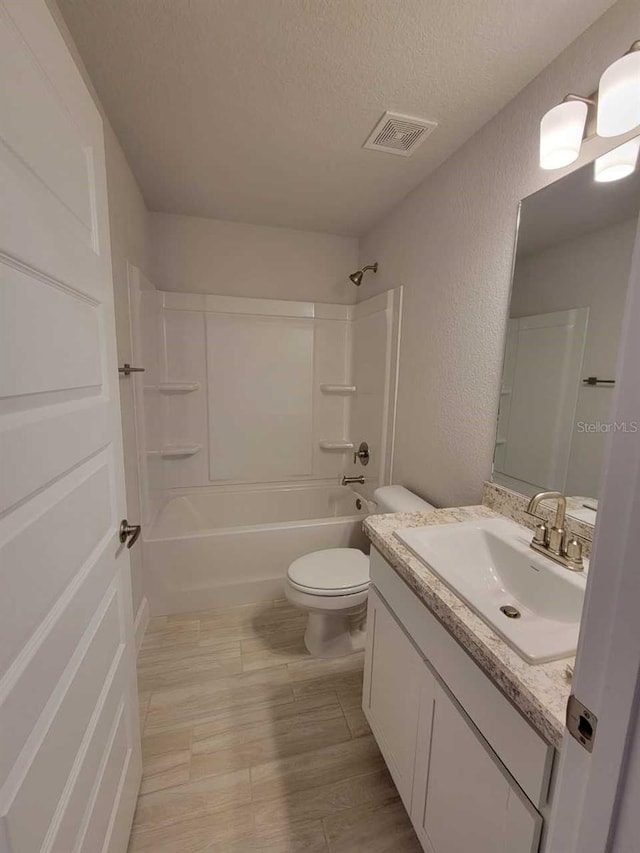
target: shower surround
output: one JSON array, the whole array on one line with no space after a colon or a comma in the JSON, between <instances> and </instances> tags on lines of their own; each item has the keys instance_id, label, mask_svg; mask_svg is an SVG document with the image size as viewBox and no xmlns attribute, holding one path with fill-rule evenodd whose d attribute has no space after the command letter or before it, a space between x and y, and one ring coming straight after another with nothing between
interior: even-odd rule
<instances>
[{"instance_id":1,"label":"shower surround","mask_svg":"<svg viewBox=\"0 0 640 853\"><path fill-rule=\"evenodd\" d=\"M401 288L351 306L157 291L149 288L135 293L135 275L131 299L136 353L147 371L135 377L141 500L144 515L143 570L145 592L152 615L254 602L280 596L288 564L309 551L332 547L366 547L361 528L373 490L390 479L395 405ZM357 494L339 484L343 475L358 472L367 479ZM362 440L369 443L372 459L366 468L353 461L353 452Z\"/></svg>"}]
</instances>

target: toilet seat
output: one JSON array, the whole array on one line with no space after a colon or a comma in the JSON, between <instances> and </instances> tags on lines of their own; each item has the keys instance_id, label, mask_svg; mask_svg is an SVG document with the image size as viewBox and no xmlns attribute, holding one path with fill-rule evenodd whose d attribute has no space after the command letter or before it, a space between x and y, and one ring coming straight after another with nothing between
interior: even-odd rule
<instances>
[{"instance_id":1,"label":"toilet seat","mask_svg":"<svg viewBox=\"0 0 640 853\"><path fill-rule=\"evenodd\" d=\"M310 553L297 559L290 565L287 573L288 581L293 588L310 595L319 596L343 596L361 593L369 588L369 559L363 552L354 548L332 548Z\"/></svg>"}]
</instances>

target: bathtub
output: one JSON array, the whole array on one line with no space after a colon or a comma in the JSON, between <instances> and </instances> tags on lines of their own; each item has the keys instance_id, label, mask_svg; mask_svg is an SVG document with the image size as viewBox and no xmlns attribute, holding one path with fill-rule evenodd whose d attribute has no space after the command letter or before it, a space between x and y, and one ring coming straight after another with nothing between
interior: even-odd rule
<instances>
[{"instance_id":1,"label":"bathtub","mask_svg":"<svg viewBox=\"0 0 640 853\"><path fill-rule=\"evenodd\" d=\"M314 550L335 547L356 547L366 551L368 547L362 528L363 519L374 507L347 486L320 485L265 488L230 488L207 493L184 493L168 498L158 511L143 540L143 559L144 585L151 615L161 615L271 600L283 596L283 583L288 565L295 559Z\"/></svg>"}]
</instances>

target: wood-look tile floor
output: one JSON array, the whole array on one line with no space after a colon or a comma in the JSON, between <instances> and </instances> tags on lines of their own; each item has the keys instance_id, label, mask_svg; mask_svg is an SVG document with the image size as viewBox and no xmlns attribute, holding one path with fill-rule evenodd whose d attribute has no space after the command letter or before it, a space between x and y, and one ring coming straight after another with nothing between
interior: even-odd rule
<instances>
[{"instance_id":1,"label":"wood-look tile floor","mask_svg":"<svg viewBox=\"0 0 640 853\"><path fill-rule=\"evenodd\" d=\"M421 849L361 709L363 654L326 661L311 658L302 643L306 616L283 600L274 603L151 619L138 659L143 755L143 777L128 853L278 853L421 853Z\"/></svg>"}]
</instances>

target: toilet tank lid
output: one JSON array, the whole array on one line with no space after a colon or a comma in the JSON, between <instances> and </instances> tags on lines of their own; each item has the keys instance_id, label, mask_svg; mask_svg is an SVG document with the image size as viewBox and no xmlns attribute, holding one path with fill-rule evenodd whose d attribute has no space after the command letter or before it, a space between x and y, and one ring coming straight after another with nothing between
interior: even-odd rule
<instances>
[{"instance_id":1,"label":"toilet tank lid","mask_svg":"<svg viewBox=\"0 0 640 853\"><path fill-rule=\"evenodd\" d=\"M435 507L422 499L404 487L397 485L378 487L374 492L374 499L378 506L378 512L426 512L434 509Z\"/></svg>"}]
</instances>

